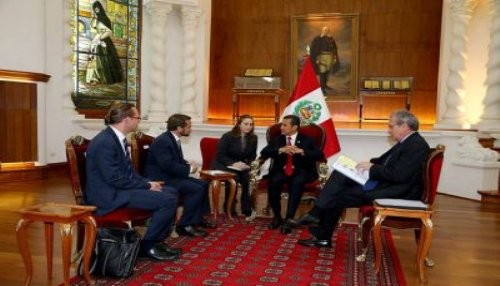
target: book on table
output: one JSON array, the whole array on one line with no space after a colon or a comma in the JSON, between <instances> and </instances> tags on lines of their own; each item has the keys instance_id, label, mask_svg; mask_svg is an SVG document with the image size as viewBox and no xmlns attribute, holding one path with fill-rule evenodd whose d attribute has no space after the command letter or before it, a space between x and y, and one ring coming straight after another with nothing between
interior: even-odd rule
<instances>
[{"instance_id":1,"label":"book on table","mask_svg":"<svg viewBox=\"0 0 500 286\"><path fill-rule=\"evenodd\" d=\"M365 185L369 178L369 171L367 170L361 171L363 170L356 169L357 162L350 158L345 155L340 155L334 163L333 162L332 168L343 174L353 180L362 185Z\"/></svg>"},{"instance_id":2,"label":"book on table","mask_svg":"<svg viewBox=\"0 0 500 286\"><path fill-rule=\"evenodd\" d=\"M250 167L240 168L235 166L229 165L230 166L225 166L229 169L230 169L238 171L244 171L250 169Z\"/></svg>"}]
</instances>

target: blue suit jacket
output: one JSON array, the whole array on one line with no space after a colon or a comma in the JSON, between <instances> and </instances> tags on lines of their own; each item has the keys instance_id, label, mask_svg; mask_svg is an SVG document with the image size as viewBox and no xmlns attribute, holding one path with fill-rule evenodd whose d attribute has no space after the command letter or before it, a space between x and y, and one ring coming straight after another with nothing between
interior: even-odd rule
<instances>
[{"instance_id":1,"label":"blue suit jacket","mask_svg":"<svg viewBox=\"0 0 500 286\"><path fill-rule=\"evenodd\" d=\"M188 178L190 173L190 164L183 158L183 154L179 150L175 138L170 131L166 131L155 139L149 150L148 156L145 168L145 176L153 180L161 180L167 182L171 179Z\"/></svg>"},{"instance_id":2,"label":"blue suit jacket","mask_svg":"<svg viewBox=\"0 0 500 286\"><path fill-rule=\"evenodd\" d=\"M127 204L130 199L130 190L144 189L148 190L150 186L147 179L137 174L132 167L123 150L122 145L118 138L111 128L109 127L102 131L92 139L87 150L86 157L86 172L87 176L86 181L85 199L86 203L97 206L96 215L103 215ZM129 168L132 168L132 175L129 177Z\"/></svg>"}]
</instances>

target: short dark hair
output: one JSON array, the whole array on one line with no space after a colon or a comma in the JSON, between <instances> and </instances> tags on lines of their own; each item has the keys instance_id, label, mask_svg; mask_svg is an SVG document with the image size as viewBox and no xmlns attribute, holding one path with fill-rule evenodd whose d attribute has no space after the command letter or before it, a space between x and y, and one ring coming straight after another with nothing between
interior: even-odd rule
<instances>
[{"instance_id":1,"label":"short dark hair","mask_svg":"<svg viewBox=\"0 0 500 286\"><path fill-rule=\"evenodd\" d=\"M299 117L295 115L287 115L282 119L289 119L292 126L298 126L296 127L300 128L300 117Z\"/></svg>"},{"instance_id":2,"label":"short dark hair","mask_svg":"<svg viewBox=\"0 0 500 286\"><path fill-rule=\"evenodd\" d=\"M187 115L177 113L170 116L167 121L167 130L169 131L173 131L177 129L179 127L184 127L187 125L186 121L191 120L191 117Z\"/></svg>"},{"instance_id":3,"label":"short dark hair","mask_svg":"<svg viewBox=\"0 0 500 286\"><path fill-rule=\"evenodd\" d=\"M135 108L135 105L131 103L126 103L119 101L113 101L110 105L110 107L104 119L105 125L110 125L120 123L124 119L127 117L131 117L134 115L133 112L133 108Z\"/></svg>"}]
</instances>

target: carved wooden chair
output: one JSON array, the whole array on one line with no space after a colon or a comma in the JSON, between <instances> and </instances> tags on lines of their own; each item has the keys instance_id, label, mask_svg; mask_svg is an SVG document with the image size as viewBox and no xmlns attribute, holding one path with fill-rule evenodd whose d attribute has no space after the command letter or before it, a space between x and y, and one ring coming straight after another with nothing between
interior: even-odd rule
<instances>
[{"instance_id":1,"label":"carved wooden chair","mask_svg":"<svg viewBox=\"0 0 500 286\"><path fill-rule=\"evenodd\" d=\"M445 146L439 144L436 148L432 148L423 167L423 187L421 201L401 200L395 200L395 204L388 206L381 203L385 200L375 200L373 205L364 206L359 208L359 223L363 247L363 253L356 258L360 262L365 260L369 244L370 233L373 233L375 245L376 260L375 265L376 271L380 270L381 254L380 226L402 229L414 229L417 246L417 264L421 280L425 282L424 265L431 267L435 264L427 255L430 245L432 237L432 225L431 216L433 212L433 205L437 191L438 184L444 157ZM413 208L407 204L422 202L425 207L417 208Z\"/></svg>"},{"instance_id":2,"label":"carved wooden chair","mask_svg":"<svg viewBox=\"0 0 500 286\"><path fill-rule=\"evenodd\" d=\"M135 131L137 132L132 133L130 139L131 137L131 158L134 169L142 176L144 176L144 170L147 158L149 152L149 148L155 139L154 137L146 134L140 131Z\"/></svg>"},{"instance_id":3,"label":"carved wooden chair","mask_svg":"<svg viewBox=\"0 0 500 286\"><path fill-rule=\"evenodd\" d=\"M325 158L324 158L316 163L319 178L312 182L307 183L304 187L304 191L301 199L303 202L307 202L311 204L315 201L318 195L328 178L328 167L326 163L327 162ZM250 177L250 188L252 195L253 205L256 205L257 198L260 194L267 193L267 187L268 181L266 176L259 178L261 167L268 158L259 157L251 164ZM299 133L306 135L314 139L315 143L321 151L325 143L325 130L319 125L312 124L308 125L300 126ZM280 124L278 123L269 127L266 132L266 139L268 143L281 134ZM270 210L269 203L262 211L264 214L268 215ZM283 192L282 197L287 198L287 193ZM270 163L272 165L272 159Z\"/></svg>"},{"instance_id":4,"label":"carved wooden chair","mask_svg":"<svg viewBox=\"0 0 500 286\"><path fill-rule=\"evenodd\" d=\"M76 203L81 205L85 204L86 165L86 153L88 145L91 141L81 136L73 136L65 141L67 161L68 161L72 189ZM98 226L103 226L126 227L130 228L136 225L144 225L145 221L151 216L150 212L138 209L130 208L121 208L103 216L93 216Z\"/></svg>"}]
</instances>

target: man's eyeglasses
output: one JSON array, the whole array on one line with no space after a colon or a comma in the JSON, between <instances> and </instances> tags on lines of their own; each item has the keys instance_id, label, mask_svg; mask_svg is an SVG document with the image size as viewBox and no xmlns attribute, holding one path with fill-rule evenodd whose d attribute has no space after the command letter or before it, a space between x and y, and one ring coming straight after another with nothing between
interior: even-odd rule
<instances>
[{"instance_id":1,"label":"man's eyeglasses","mask_svg":"<svg viewBox=\"0 0 500 286\"><path fill-rule=\"evenodd\" d=\"M141 120L142 120L142 117L136 116L130 116L130 118Z\"/></svg>"}]
</instances>

